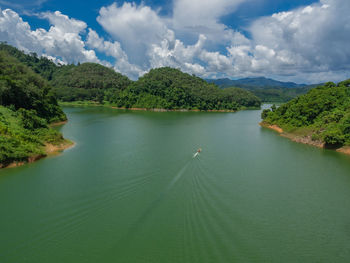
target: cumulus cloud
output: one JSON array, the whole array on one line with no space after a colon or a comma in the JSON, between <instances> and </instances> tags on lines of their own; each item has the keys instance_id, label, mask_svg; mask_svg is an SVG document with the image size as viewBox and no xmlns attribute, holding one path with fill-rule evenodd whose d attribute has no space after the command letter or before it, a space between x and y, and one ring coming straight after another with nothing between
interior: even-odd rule
<instances>
[{"instance_id":1,"label":"cumulus cloud","mask_svg":"<svg viewBox=\"0 0 350 263\"><path fill-rule=\"evenodd\" d=\"M341 80L349 77L350 63L350 15L350 2L342 0L321 0L314 4L260 18L254 21L246 30L250 32L249 37L219 22L223 16L235 12L242 2L254 0L220 0L216 1L204 0L173 0L173 13L167 17L162 17L159 12L145 5L125 2L121 5L115 3L101 8L97 20L109 36L108 41L98 35L96 31L88 28L85 22L73 19L57 11L53 13L49 12L40 14L40 17L49 21L51 25L48 30L43 29L31 30L29 25L14 11L7 9L0 12L0 38L24 50L44 54L62 62L93 61L113 66L115 70L136 78L151 68L166 66L180 68L184 71L204 77L213 76L241 77L262 75L296 81L321 82L329 80ZM112 64L99 60L94 51L98 51L116 60ZM81 38L88 32L86 39Z\"/></svg>"},{"instance_id":2,"label":"cumulus cloud","mask_svg":"<svg viewBox=\"0 0 350 263\"><path fill-rule=\"evenodd\" d=\"M51 13L44 13L40 15L43 19L48 19L51 25L48 31L44 29L40 28L34 31L30 27L28 23L23 21L21 17L15 12L9 9L4 10L0 10L0 37L2 41L6 41L22 50L29 52L35 52L39 54L58 58L61 61L65 63L90 61L99 62L99 60L93 50L85 49L85 44L80 35L80 33L86 29L86 25L84 22L69 18L68 16L62 14L58 11Z\"/></svg>"},{"instance_id":3,"label":"cumulus cloud","mask_svg":"<svg viewBox=\"0 0 350 263\"><path fill-rule=\"evenodd\" d=\"M348 15L350 10L350 2L339 0L324 0L316 4L288 12L279 13L275 14L270 17L261 19L255 22L252 26L251 31L255 42L275 50L277 56L280 56L282 63L284 57L294 58L294 61L287 66L292 67L302 67L310 72L322 70L334 70L349 69L350 53L350 47L349 43L350 39L350 16Z\"/></svg>"},{"instance_id":4,"label":"cumulus cloud","mask_svg":"<svg viewBox=\"0 0 350 263\"><path fill-rule=\"evenodd\" d=\"M233 13L241 3L248 1L246 0L218 0L214 1L210 0L174 0L173 15L171 22L173 27L178 31L182 33L196 35L203 34L207 36L208 40L217 44L220 43L227 43L233 38L234 31L219 21L222 16Z\"/></svg>"},{"instance_id":5,"label":"cumulus cloud","mask_svg":"<svg viewBox=\"0 0 350 263\"><path fill-rule=\"evenodd\" d=\"M97 20L101 25L115 40L119 40L128 54L129 54L130 60L139 64L145 63L143 54L147 53L147 50L152 44L157 43L172 35L162 19L159 17L158 13L147 6L130 3L125 2L123 5L119 6L115 3L109 6L101 8Z\"/></svg>"},{"instance_id":6,"label":"cumulus cloud","mask_svg":"<svg viewBox=\"0 0 350 263\"><path fill-rule=\"evenodd\" d=\"M90 47L99 51L107 55L112 57L116 60L114 68L117 72L125 73L134 79L146 73L136 65L129 63L128 57L124 50L121 47L120 43L116 41L112 42L106 41L99 36L96 31L90 29L87 37L86 44Z\"/></svg>"},{"instance_id":7,"label":"cumulus cloud","mask_svg":"<svg viewBox=\"0 0 350 263\"><path fill-rule=\"evenodd\" d=\"M350 39L350 17L348 14L350 10L350 2L339 0L323 0L315 4L287 12L283 12L274 14L270 17L266 17L259 19L253 23L250 29L252 34L252 43L255 47L254 50L248 50L254 54L253 59L257 60L257 63L265 64L265 70L261 70L262 73L272 72L276 74L285 75L297 74L303 72L313 73L335 71L333 72L348 70L350 69L350 47L349 43Z\"/></svg>"},{"instance_id":8,"label":"cumulus cloud","mask_svg":"<svg viewBox=\"0 0 350 263\"><path fill-rule=\"evenodd\" d=\"M164 39L159 45L153 44L151 49L149 50L148 55L150 59L150 63L152 68L167 66L173 67L180 68L185 71L201 75L205 73L204 67L198 64L194 64L193 61L199 54L202 51L203 45L206 39L205 35L200 35L198 40L196 44L192 45L186 45L181 41L177 39Z\"/></svg>"},{"instance_id":9,"label":"cumulus cloud","mask_svg":"<svg viewBox=\"0 0 350 263\"><path fill-rule=\"evenodd\" d=\"M70 18L58 11L51 13L48 12L41 14L42 18L48 19L51 25L49 32L43 29L39 29L33 32L43 49L44 53L53 56L59 56L63 61L76 62L74 63L87 61L96 62L100 62L96 55L94 50L89 50L85 48L85 44L80 35L81 32L85 31L87 26L85 22Z\"/></svg>"}]
</instances>

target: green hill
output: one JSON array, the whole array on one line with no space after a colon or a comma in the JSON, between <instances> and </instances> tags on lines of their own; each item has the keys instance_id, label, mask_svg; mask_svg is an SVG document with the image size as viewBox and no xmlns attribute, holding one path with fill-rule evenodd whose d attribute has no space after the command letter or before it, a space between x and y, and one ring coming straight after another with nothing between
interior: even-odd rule
<instances>
[{"instance_id":1,"label":"green hill","mask_svg":"<svg viewBox=\"0 0 350 263\"><path fill-rule=\"evenodd\" d=\"M10 54L6 50L1 50L0 53L0 167L4 167L13 162L25 162L46 155L45 148L45 144L61 145L67 143L59 132L49 128L48 124L54 122L62 121L66 120L66 116L58 105L56 100L47 81L34 72L28 67Z\"/></svg>"},{"instance_id":2,"label":"green hill","mask_svg":"<svg viewBox=\"0 0 350 263\"><path fill-rule=\"evenodd\" d=\"M95 63L85 63L77 65L70 65L58 67L52 75L52 80L50 81L59 100L66 101L89 100L94 101L103 102L106 92L112 93L118 90L124 90L131 82L127 77L114 71L114 70Z\"/></svg>"},{"instance_id":3,"label":"green hill","mask_svg":"<svg viewBox=\"0 0 350 263\"><path fill-rule=\"evenodd\" d=\"M110 102L115 104L119 107L155 108L174 109L188 109L211 110L237 110L246 107L260 107L260 100L255 96L249 92L241 89L235 88L221 90L214 84L210 84L198 77L184 73L177 69L166 67L151 70L137 81L129 85L127 89L118 91L109 98Z\"/></svg>"},{"instance_id":4,"label":"green hill","mask_svg":"<svg viewBox=\"0 0 350 263\"><path fill-rule=\"evenodd\" d=\"M350 80L341 82L337 85L331 82L313 89L306 94L296 98L278 108L273 107L272 110L264 110L262 114L263 124L273 125L277 125L285 131L306 136L311 136L312 140L324 142L326 147L340 147L344 145L350 145Z\"/></svg>"},{"instance_id":5,"label":"green hill","mask_svg":"<svg viewBox=\"0 0 350 263\"><path fill-rule=\"evenodd\" d=\"M47 80L51 80L52 78L53 73L55 72L58 67L54 62L45 57L41 57L39 58L36 53L25 54L25 53L21 51L14 47L2 42L0 42L0 51L4 51L4 52L12 57L16 58L19 62L21 62L30 68L36 73L40 75L45 79Z\"/></svg>"},{"instance_id":6,"label":"green hill","mask_svg":"<svg viewBox=\"0 0 350 263\"><path fill-rule=\"evenodd\" d=\"M12 106L17 110L21 108L29 110L35 110L38 116L45 119L48 123L52 122L65 120L66 116L58 105L57 102L47 81L34 72L28 67L4 51L0 51L0 105L7 106Z\"/></svg>"}]
</instances>

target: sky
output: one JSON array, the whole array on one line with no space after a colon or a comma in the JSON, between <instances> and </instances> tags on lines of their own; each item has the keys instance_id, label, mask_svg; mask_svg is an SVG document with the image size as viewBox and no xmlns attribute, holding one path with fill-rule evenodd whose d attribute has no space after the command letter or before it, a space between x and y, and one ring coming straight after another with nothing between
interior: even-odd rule
<instances>
[{"instance_id":1,"label":"sky","mask_svg":"<svg viewBox=\"0 0 350 263\"><path fill-rule=\"evenodd\" d=\"M45 56L58 63L64 64L88 62L95 62L113 68L135 80L153 68L168 66L205 78L229 78L258 77L263 76L285 81L293 81L299 83L317 83L332 81L336 82L350 78L350 0L174 0L140 1L46 0L0 0L0 41L4 41L26 52L34 52L41 56Z\"/></svg>"}]
</instances>

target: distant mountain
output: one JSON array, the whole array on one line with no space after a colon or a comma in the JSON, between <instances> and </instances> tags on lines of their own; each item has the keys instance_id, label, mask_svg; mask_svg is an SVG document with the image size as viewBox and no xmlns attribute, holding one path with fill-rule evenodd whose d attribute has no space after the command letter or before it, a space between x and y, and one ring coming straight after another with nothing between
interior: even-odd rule
<instances>
[{"instance_id":1,"label":"distant mountain","mask_svg":"<svg viewBox=\"0 0 350 263\"><path fill-rule=\"evenodd\" d=\"M235 86L235 87L248 88L262 88L266 87L291 88L301 88L307 86L306 84L297 84L293 82L286 82L278 81L276 80L263 77L257 77L255 78L244 78L236 80L232 80L227 78L219 79L208 79L207 81L210 83L214 83L220 87L223 88Z\"/></svg>"},{"instance_id":2,"label":"distant mountain","mask_svg":"<svg viewBox=\"0 0 350 263\"><path fill-rule=\"evenodd\" d=\"M258 77L256 78L244 78L236 80L232 80L227 78L217 79L207 79L207 83L213 83L224 89L231 87L237 87L251 91L255 95L260 98L264 102L285 102L290 100L297 96L307 93L310 89L322 84L307 85L305 84L297 84L293 82L284 82L271 79L263 77Z\"/></svg>"}]
</instances>

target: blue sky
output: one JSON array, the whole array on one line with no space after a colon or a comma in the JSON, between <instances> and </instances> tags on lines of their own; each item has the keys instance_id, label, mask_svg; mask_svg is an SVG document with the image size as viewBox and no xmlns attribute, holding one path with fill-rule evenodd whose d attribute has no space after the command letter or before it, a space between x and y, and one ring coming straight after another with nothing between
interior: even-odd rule
<instances>
[{"instance_id":1,"label":"blue sky","mask_svg":"<svg viewBox=\"0 0 350 263\"><path fill-rule=\"evenodd\" d=\"M302 83L317 83L330 80L339 81L350 77L350 44L350 27L350 1L346 0L215 0L127 1L81 1L28 0L16 1L0 0L0 40L5 41L27 52L34 52L48 57L59 63L73 63L89 61L104 64L135 79L154 67L169 66L178 68L205 78L227 77L232 78L263 76Z\"/></svg>"}]
</instances>

